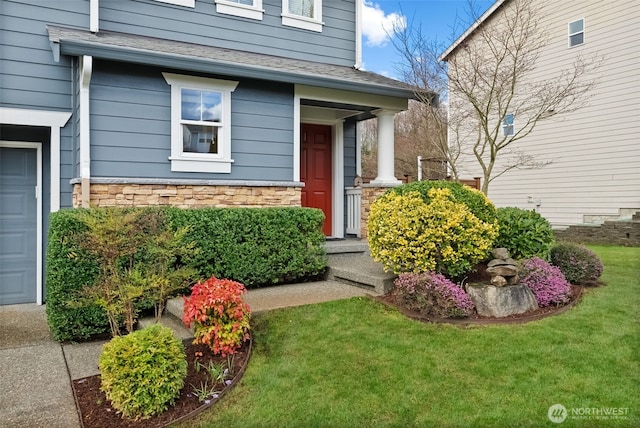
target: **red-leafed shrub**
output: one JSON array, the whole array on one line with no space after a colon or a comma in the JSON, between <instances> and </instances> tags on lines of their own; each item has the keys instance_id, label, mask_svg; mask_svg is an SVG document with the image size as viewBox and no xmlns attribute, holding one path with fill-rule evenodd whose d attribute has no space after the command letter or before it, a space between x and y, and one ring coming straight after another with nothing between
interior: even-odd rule
<instances>
[{"instance_id":1,"label":"red-leafed shrub","mask_svg":"<svg viewBox=\"0 0 640 428\"><path fill-rule=\"evenodd\" d=\"M225 356L235 353L242 345L244 341L249 339L249 325L250 309L248 305L244 303L243 294L247 291L241 283L226 279L219 279L213 276L211 278L194 286L190 298L184 297L184 311L183 322L189 327L194 323L195 333L194 343L201 343L210 347L214 354Z\"/></svg>"},{"instance_id":2,"label":"red-leafed shrub","mask_svg":"<svg viewBox=\"0 0 640 428\"><path fill-rule=\"evenodd\" d=\"M520 270L520 282L528 286L533 292L540 307L545 307L553 304L558 305L567 303L570 299L571 288L570 285L559 268L550 264L546 260L535 257L525 261Z\"/></svg>"}]
</instances>

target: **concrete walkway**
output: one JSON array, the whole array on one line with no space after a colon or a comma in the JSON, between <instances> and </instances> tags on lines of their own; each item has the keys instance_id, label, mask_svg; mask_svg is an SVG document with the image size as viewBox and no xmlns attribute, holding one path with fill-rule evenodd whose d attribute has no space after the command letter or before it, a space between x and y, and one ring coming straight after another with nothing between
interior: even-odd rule
<instances>
[{"instance_id":1,"label":"concrete walkway","mask_svg":"<svg viewBox=\"0 0 640 428\"><path fill-rule=\"evenodd\" d=\"M28 427L71 428L80 426L66 363L61 345L51 338L46 320L45 307L32 304L0 306L0 425L4 427Z\"/></svg>"},{"instance_id":2,"label":"concrete walkway","mask_svg":"<svg viewBox=\"0 0 640 428\"><path fill-rule=\"evenodd\" d=\"M45 306L25 304L21 305L0 306L0 425L4 428L15 427L72 428L81 427L71 387L71 380L98 374L98 357L105 342L62 345L51 338L46 319ZM253 313L290 306L297 306L366 295L371 291L333 281L320 281L250 290L245 298Z\"/></svg>"}]
</instances>

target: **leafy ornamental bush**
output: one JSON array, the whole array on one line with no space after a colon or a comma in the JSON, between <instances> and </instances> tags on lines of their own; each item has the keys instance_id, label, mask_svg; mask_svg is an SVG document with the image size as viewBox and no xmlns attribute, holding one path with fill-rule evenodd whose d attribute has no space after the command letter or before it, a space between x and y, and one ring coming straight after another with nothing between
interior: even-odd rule
<instances>
[{"instance_id":1,"label":"leafy ornamental bush","mask_svg":"<svg viewBox=\"0 0 640 428\"><path fill-rule=\"evenodd\" d=\"M548 260L551 248L554 243L554 235L551 226L548 221L535 211L526 210L514 207L497 208L497 215L499 226L499 234L494 244L495 247L500 247L507 248L511 256L516 259L521 259L537 257Z\"/></svg>"},{"instance_id":2,"label":"leafy ornamental bush","mask_svg":"<svg viewBox=\"0 0 640 428\"><path fill-rule=\"evenodd\" d=\"M592 251L581 245L573 243L562 243L555 246L551 249L551 262L561 270L567 280L573 284L591 284L597 282L603 271L603 264L597 255Z\"/></svg>"},{"instance_id":3,"label":"leafy ornamental bush","mask_svg":"<svg viewBox=\"0 0 640 428\"><path fill-rule=\"evenodd\" d=\"M186 288L196 274L193 269L176 265L176 259L180 254L189 250L193 251L193 243L185 243L186 228L174 232L170 230L162 211L151 209L124 209L111 207L77 211L78 219L86 226L86 230L77 237L81 247L96 258L100 269L94 280L83 287L80 297L103 308L109 320L112 336L120 335L122 322L129 333L133 331L142 301L150 299L156 310L156 318L160 317L162 309L167 298L178 290Z\"/></svg>"},{"instance_id":4,"label":"leafy ornamental bush","mask_svg":"<svg viewBox=\"0 0 640 428\"><path fill-rule=\"evenodd\" d=\"M458 277L470 271L475 264L485 259L493 244L498 228L495 216L495 209L489 200L480 192L457 183L443 182L421 182L429 189L422 193L423 188L412 183L406 187L422 190L406 191L403 186L390 190L375 201L371 206L368 222L368 239L372 257L383 264L385 270L396 273L436 271L451 277ZM435 187L439 184L446 184L443 188ZM474 210L481 215L476 216ZM471 206L466 203L471 200Z\"/></svg>"},{"instance_id":5,"label":"leafy ornamental bush","mask_svg":"<svg viewBox=\"0 0 640 428\"><path fill-rule=\"evenodd\" d=\"M116 409L129 418L146 418L166 410L177 398L184 384L187 372L187 364L183 343L175 338L171 330L158 323L142 330L136 331L126 336L116 337L105 345L99 359L99 365L102 383L101 388Z\"/></svg>"},{"instance_id":6,"label":"leafy ornamental bush","mask_svg":"<svg viewBox=\"0 0 640 428\"><path fill-rule=\"evenodd\" d=\"M121 257L116 264L122 278L113 277L128 287L102 289L109 291L109 299L102 301L99 293L87 293L83 298L80 293L86 285L95 285L105 273L98 252L107 250L87 245L84 237L89 228L81 219L83 211L91 212L95 210L62 210L51 214L47 254L46 284L47 318L54 338L59 341L84 339L109 331L110 323L103 305L112 300L111 292L120 293L126 298L132 297L134 304L112 318L113 325L134 318L138 310L156 307L156 313L160 314L166 298L184 289L184 278L207 278L214 274L220 277L230 278L256 286L264 284L297 280L323 273L327 265L321 226L324 218L322 212L314 209L295 207L277 208L181 209L170 207L120 209L119 213L135 213L136 225L133 230L138 230L146 241L133 256ZM137 287L153 284L136 298L127 293L138 295ZM109 245L116 245L119 241L113 240Z\"/></svg>"},{"instance_id":7,"label":"leafy ornamental bush","mask_svg":"<svg viewBox=\"0 0 640 428\"><path fill-rule=\"evenodd\" d=\"M486 196L481 192L458 182L442 180L437 180L433 181L417 181L393 188L390 191L400 195L413 192L418 192L426 203L430 198L428 194L429 190L434 189L449 189L452 195L452 200L465 204L475 217L486 223L494 223L496 219L496 208Z\"/></svg>"},{"instance_id":8,"label":"leafy ornamental bush","mask_svg":"<svg viewBox=\"0 0 640 428\"><path fill-rule=\"evenodd\" d=\"M233 354L241 347L243 342L249 339L249 326L250 308L244 303L242 295L247 291L241 283L225 279L218 279L212 276L211 278L194 286L190 298L184 297L184 310L183 321L189 328L193 322L195 328L194 343L201 343L209 346L213 353L225 356Z\"/></svg>"},{"instance_id":9,"label":"leafy ornamental bush","mask_svg":"<svg viewBox=\"0 0 640 428\"><path fill-rule=\"evenodd\" d=\"M174 228L190 226L189 239L194 240L199 251L183 258L184 263L198 271L200 278L208 278L213 275L219 278L228 278L240 282L250 288L262 285L289 282L322 274L326 267L325 237L322 232L323 213L316 209L296 207L282 208L208 208L188 210L168 207L167 214Z\"/></svg>"},{"instance_id":10,"label":"leafy ornamental bush","mask_svg":"<svg viewBox=\"0 0 640 428\"><path fill-rule=\"evenodd\" d=\"M560 305L568 302L571 290L570 285L566 280L559 268L550 264L546 261L542 259L534 257L525 261L520 270L520 283L527 285L532 291L536 298L539 307L545 307L553 304Z\"/></svg>"},{"instance_id":11,"label":"leafy ornamental bush","mask_svg":"<svg viewBox=\"0 0 640 428\"><path fill-rule=\"evenodd\" d=\"M475 306L464 290L440 274L432 272L426 272L421 274L409 273L400 274L395 281L395 287L391 294L409 309L427 315L434 315L442 317L468 317Z\"/></svg>"}]
</instances>

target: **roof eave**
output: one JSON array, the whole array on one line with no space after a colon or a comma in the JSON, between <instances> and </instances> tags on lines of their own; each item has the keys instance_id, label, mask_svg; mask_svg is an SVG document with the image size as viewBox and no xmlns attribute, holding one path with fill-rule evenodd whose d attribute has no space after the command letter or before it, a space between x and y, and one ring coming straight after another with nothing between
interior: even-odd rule
<instances>
[{"instance_id":1,"label":"roof eave","mask_svg":"<svg viewBox=\"0 0 640 428\"><path fill-rule=\"evenodd\" d=\"M405 98L414 98L413 90L368 83L364 83L332 78L325 76L318 76L300 73L296 73L265 67L241 64L211 59L120 46L95 43L81 40L64 39L51 42L58 45L60 54L73 56L90 55L95 57L109 60L158 66L181 70L186 70L213 74L217 74L304 85L325 87L335 89L365 92L377 95Z\"/></svg>"}]
</instances>

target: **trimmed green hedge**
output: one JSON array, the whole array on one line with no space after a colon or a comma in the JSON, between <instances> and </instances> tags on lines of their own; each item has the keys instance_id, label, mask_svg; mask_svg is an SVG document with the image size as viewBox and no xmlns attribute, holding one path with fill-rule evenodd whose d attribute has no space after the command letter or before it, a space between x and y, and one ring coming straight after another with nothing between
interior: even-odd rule
<instances>
[{"instance_id":1,"label":"trimmed green hedge","mask_svg":"<svg viewBox=\"0 0 640 428\"><path fill-rule=\"evenodd\" d=\"M198 249L192 256L181 257L180 263L197 270L202 279L215 276L240 282L249 288L307 279L322 274L326 267L326 253L323 245L325 238L321 230L324 216L320 210L296 207L270 208L220 208L182 209L171 207L138 209L163 212L174 230L187 225L191 228L185 239L193 241ZM84 285L93 283L100 268L94 259L77 244L86 226L78 218L78 210L62 210L51 215L47 255L46 285L47 289L47 316L54 338L59 341L84 339L109 331L108 320L102 309L97 306L77 303L78 292Z\"/></svg>"},{"instance_id":2,"label":"trimmed green hedge","mask_svg":"<svg viewBox=\"0 0 640 428\"><path fill-rule=\"evenodd\" d=\"M231 279L240 282L248 288L293 281L323 273L326 266L326 258L323 244L325 239L321 229L324 217L320 210L306 208L292 207L290 208L233 208L227 209L209 208L190 210L168 208L167 215L173 227L189 226L191 230L187 238L195 242L200 251L192 256L184 258L183 263L198 270L203 279L214 275L219 278Z\"/></svg>"},{"instance_id":3,"label":"trimmed green hedge","mask_svg":"<svg viewBox=\"0 0 640 428\"><path fill-rule=\"evenodd\" d=\"M85 305L73 304L77 299L77 295L84 285L93 283L100 270L98 263L83 249L78 244L78 237L87 229L78 218L76 211L68 210L63 210L51 214L47 250L46 287L47 291L46 304L46 310L49 326L55 339L59 341L70 340L86 339L94 335L109 331L109 323L105 313L98 305Z\"/></svg>"}]
</instances>

